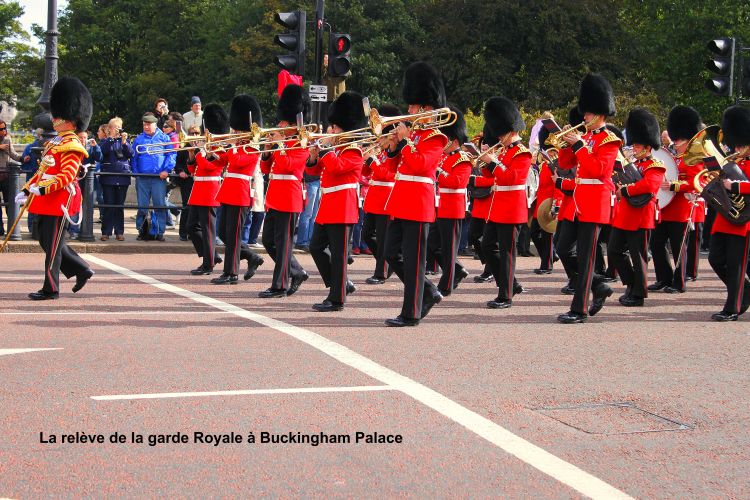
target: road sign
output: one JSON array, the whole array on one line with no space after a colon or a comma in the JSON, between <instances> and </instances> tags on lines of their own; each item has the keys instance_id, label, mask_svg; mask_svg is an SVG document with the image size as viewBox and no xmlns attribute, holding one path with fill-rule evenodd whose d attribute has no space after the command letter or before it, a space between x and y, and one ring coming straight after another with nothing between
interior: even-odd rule
<instances>
[{"instance_id":1,"label":"road sign","mask_svg":"<svg viewBox=\"0 0 750 500\"><path fill-rule=\"evenodd\" d=\"M315 94L323 93L327 93L327 86L325 85L311 85L310 84L309 89L310 94L316 93Z\"/></svg>"}]
</instances>

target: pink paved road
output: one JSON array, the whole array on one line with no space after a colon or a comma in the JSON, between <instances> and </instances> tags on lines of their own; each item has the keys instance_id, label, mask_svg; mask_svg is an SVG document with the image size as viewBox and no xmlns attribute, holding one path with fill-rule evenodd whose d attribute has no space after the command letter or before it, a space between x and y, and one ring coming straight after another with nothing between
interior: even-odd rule
<instances>
[{"instance_id":1,"label":"pink paved road","mask_svg":"<svg viewBox=\"0 0 750 500\"><path fill-rule=\"evenodd\" d=\"M581 493L399 390L359 392L270 394L103 401L91 396L256 389L380 386L384 383L283 332L94 265L98 275L78 294L72 295L66 282L61 300L39 304L26 300L26 293L40 288L41 254L1 256L0 349L44 347L62 350L0 355L0 497L81 496L429 496L579 497ZM519 280L531 291L517 297L511 310L491 311L482 306L495 295L490 284L465 283L417 328L389 330L381 321L399 312L401 285L395 278L382 286L364 285L373 261L360 256L350 270L359 288L342 313L319 314L309 307L326 295L309 256L300 259L312 277L294 297L267 301L256 297L271 281L268 263L249 283L219 288L186 272L198 263L189 255L99 255L109 262L189 291L313 332L431 389L622 492L635 497L750 497L750 377L747 370L750 333L746 318L731 324L714 324L708 317L722 306L724 289L703 261L703 274L685 295L652 294L643 309L624 309L613 301L586 325L559 326L554 317L567 309L569 298L558 293L563 281L561 270L543 278L530 273L538 259L519 259ZM286 432L352 434L358 431L403 435L402 444L234 444L215 447L204 444L41 444L39 434L78 432L105 434L230 433ZM676 431L620 433L673 428L673 424L624 407L536 412L540 408L623 401L688 427ZM472 273L480 272L477 261L465 261Z\"/></svg>"}]
</instances>

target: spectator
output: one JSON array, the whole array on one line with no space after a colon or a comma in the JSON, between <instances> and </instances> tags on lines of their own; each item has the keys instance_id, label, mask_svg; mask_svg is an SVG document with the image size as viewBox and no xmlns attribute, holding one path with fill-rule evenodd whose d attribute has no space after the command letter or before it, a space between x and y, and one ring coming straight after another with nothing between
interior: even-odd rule
<instances>
[{"instance_id":1,"label":"spectator","mask_svg":"<svg viewBox=\"0 0 750 500\"><path fill-rule=\"evenodd\" d=\"M178 176L174 183L179 187L182 201L182 208L179 220L179 239L187 242L190 231L188 227L189 213L190 208L188 204L193 185L193 180L188 167L189 160L192 152L186 149L177 152L174 173ZM188 136L200 135L201 130L200 126L194 125L188 129ZM192 160L194 162L194 154Z\"/></svg>"},{"instance_id":2,"label":"spectator","mask_svg":"<svg viewBox=\"0 0 750 500\"><path fill-rule=\"evenodd\" d=\"M253 176L253 205L243 227L242 237L242 241L255 248L261 248L262 244L257 241L265 216L265 183L263 175L260 168L257 168Z\"/></svg>"},{"instance_id":3,"label":"spectator","mask_svg":"<svg viewBox=\"0 0 750 500\"><path fill-rule=\"evenodd\" d=\"M188 130L196 126L200 128L202 126L203 118L202 106L200 98L197 96L193 96L191 99L191 110L183 114L183 126L184 130Z\"/></svg>"},{"instance_id":4,"label":"spectator","mask_svg":"<svg viewBox=\"0 0 750 500\"><path fill-rule=\"evenodd\" d=\"M102 153L100 148L95 139L88 139L88 132L85 130L77 134L80 141L86 149L89 156L83 160L82 165L88 169L91 168L96 168L96 164L102 161ZM81 211L70 218L73 223L69 225L68 230L70 239L78 239L80 234L80 224L82 213ZM78 181L82 193L84 180L81 176ZM78 174L83 176L83 171Z\"/></svg>"},{"instance_id":5,"label":"spectator","mask_svg":"<svg viewBox=\"0 0 750 500\"><path fill-rule=\"evenodd\" d=\"M372 255L372 253L363 237L364 211L361 201L365 199L368 191L371 174L363 170L359 180L359 193L358 195L360 200L359 207L359 217L357 222L352 229L351 254L356 255L364 254L367 255Z\"/></svg>"},{"instance_id":6,"label":"spectator","mask_svg":"<svg viewBox=\"0 0 750 500\"><path fill-rule=\"evenodd\" d=\"M175 163L175 152L170 151L171 147L153 147L150 155L140 151L138 147L159 143L171 143L170 137L157 128L158 120L154 114L149 112L142 116L143 132L137 136L132 145L133 155L133 172L137 174L148 174L152 176L136 178L136 187L139 207L147 207L151 201L154 206L164 206L164 201L166 194L166 180ZM157 240L164 241L164 232L166 228L166 209L156 209L157 229ZM141 228L145 219L148 215L148 208L139 208L137 213L136 222L137 227ZM151 177L158 174L158 177Z\"/></svg>"},{"instance_id":7,"label":"spectator","mask_svg":"<svg viewBox=\"0 0 750 500\"><path fill-rule=\"evenodd\" d=\"M103 198L103 191L100 182L99 176L94 176L94 186L96 201L96 203L100 205L104 203ZM105 123L99 126L97 133L97 142L101 145L101 141L107 138L108 134L108 124ZM97 163L96 166L95 172L101 172L101 163ZM98 219L101 224L102 221L102 211L103 210L99 209L99 217Z\"/></svg>"},{"instance_id":8,"label":"spectator","mask_svg":"<svg viewBox=\"0 0 750 500\"><path fill-rule=\"evenodd\" d=\"M100 183L103 189L104 205L124 205L128 188L131 183L130 175L131 171L130 160L133 156L131 147L128 141L128 134L122 131L122 118L116 117L110 120L107 126L107 137L101 141L100 145L103 156L101 167L101 172L109 174L124 174L122 175L106 175L101 177ZM107 207L101 210L102 214L102 232L101 241L107 241L114 234L118 241L124 241L124 208Z\"/></svg>"},{"instance_id":9,"label":"spectator","mask_svg":"<svg viewBox=\"0 0 750 500\"><path fill-rule=\"evenodd\" d=\"M34 133L35 137L34 141L26 146L22 154L22 162L21 169L25 174L27 183L38 169L40 157L40 150L43 146L44 142L42 136L43 128L37 128ZM31 234L33 226L34 214L27 213L27 228Z\"/></svg>"},{"instance_id":10,"label":"spectator","mask_svg":"<svg viewBox=\"0 0 750 500\"><path fill-rule=\"evenodd\" d=\"M174 113L170 113L170 117L164 123L163 132L168 135L175 148L178 148L180 144L180 139L177 131L176 120L171 117ZM171 228L175 227L173 216L180 215L176 208L169 200L169 195L170 191L178 186L170 181L167 185L167 191L164 202L166 206L175 208L170 208L166 214L167 218L166 227Z\"/></svg>"},{"instance_id":11,"label":"spectator","mask_svg":"<svg viewBox=\"0 0 750 500\"><path fill-rule=\"evenodd\" d=\"M314 221L317 213L320 201L320 177L308 174L306 168L303 177L306 192L304 209L299 218L295 248L306 252L308 251L314 225Z\"/></svg>"},{"instance_id":12,"label":"spectator","mask_svg":"<svg viewBox=\"0 0 750 500\"><path fill-rule=\"evenodd\" d=\"M8 212L8 204L14 202L10 192L9 171L9 160L21 161L22 156L16 153L13 147L7 124L3 121L0 121L0 195L2 195L2 203L5 203L6 217ZM0 205L0 236L5 236L5 231L2 216L2 205ZM9 221L9 225L12 224L13 221Z\"/></svg>"},{"instance_id":13,"label":"spectator","mask_svg":"<svg viewBox=\"0 0 750 500\"><path fill-rule=\"evenodd\" d=\"M155 102L153 115L157 118L157 128L162 129L166 120L168 119L169 115L168 103L166 99L162 98L158 98Z\"/></svg>"},{"instance_id":14,"label":"spectator","mask_svg":"<svg viewBox=\"0 0 750 500\"><path fill-rule=\"evenodd\" d=\"M290 73L287 69L282 69L278 75L278 80L277 93L280 98L285 87L290 84L295 84L303 87L303 80L302 76L297 75Z\"/></svg>"},{"instance_id":15,"label":"spectator","mask_svg":"<svg viewBox=\"0 0 750 500\"><path fill-rule=\"evenodd\" d=\"M538 137L539 131L542 126L542 120L547 119L554 119L554 115L549 111L544 111L540 118L536 120L535 124L534 124L530 133L530 138L529 147L533 155L539 148Z\"/></svg>"}]
</instances>

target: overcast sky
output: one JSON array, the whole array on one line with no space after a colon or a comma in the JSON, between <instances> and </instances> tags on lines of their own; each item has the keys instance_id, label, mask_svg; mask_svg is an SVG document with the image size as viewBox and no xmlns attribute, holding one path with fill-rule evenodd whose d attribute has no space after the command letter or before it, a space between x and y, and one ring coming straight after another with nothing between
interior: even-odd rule
<instances>
[{"instance_id":1,"label":"overcast sky","mask_svg":"<svg viewBox=\"0 0 750 500\"><path fill-rule=\"evenodd\" d=\"M46 29L47 21L47 0L16 0L24 9L24 14L21 18L21 23L28 33L31 34L30 28L32 24L38 24ZM61 10L67 6L67 0L58 0L58 11Z\"/></svg>"}]
</instances>

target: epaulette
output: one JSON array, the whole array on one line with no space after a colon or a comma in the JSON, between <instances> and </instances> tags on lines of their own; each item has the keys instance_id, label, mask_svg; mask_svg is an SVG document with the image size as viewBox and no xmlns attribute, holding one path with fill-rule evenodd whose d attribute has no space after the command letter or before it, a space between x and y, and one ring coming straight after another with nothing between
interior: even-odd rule
<instances>
[{"instance_id":1,"label":"epaulette","mask_svg":"<svg viewBox=\"0 0 750 500\"><path fill-rule=\"evenodd\" d=\"M527 153L531 154L531 151L522 144L518 144L516 153L513 156L513 158L521 154L523 154Z\"/></svg>"},{"instance_id":2,"label":"epaulette","mask_svg":"<svg viewBox=\"0 0 750 500\"><path fill-rule=\"evenodd\" d=\"M425 136L423 140L427 140L439 136L445 138L446 141L448 141L448 138L438 130L437 129L433 129L427 136Z\"/></svg>"},{"instance_id":3,"label":"epaulette","mask_svg":"<svg viewBox=\"0 0 750 500\"><path fill-rule=\"evenodd\" d=\"M459 153L459 157L455 164L466 161L466 162L473 163L473 158L468 153L464 151L460 151Z\"/></svg>"},{"instance_id":4,"label":"epaulette","mask_svg":"<svg viewBox=\"0 0 750 500\"><path fill-rule=\"evenodd\" d=\"M605 138L601 141L600 146L606 144L616 142L621 142L621 139L615 134L611 131L607 129L606 131L605 129L606 134L607 134Z\"/></svg>"},{"instance_id":5,"label":"epaulette","mask_svg":"<svg viewBox=\"0 0 750 500\"><path fill-rule=\"evenodd\" d=\"M648 166L644 168L644 171L653 168L658 168L666 171L666 165L662 162L656 159L654 159Z\"/></svg>"},{"instance_id":6,"label":"epaulette","mask_svg":"<svg viewBox=\"0 0 750 500\"><path fill-rule=\"evenodd\" d=\"M53 153L74 152L82 153L86 159L88 157L88 153L86 149L75 134L70 134L62 137L60 142L54 145L52 149Z\"/></svg>"},{"instance_id":7,"label":"epaulette","mask_svg":"<svg viewBox=\"0 0 750 500\"><path fill-rule=\"evenodd\" d=\"M354 144L349 144L341 150L342 153L349 150L355 150L359 152L361 156L362 154L363 156L363 151L361 148Z\"/></svg>"}]
</instances>

